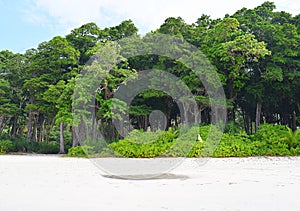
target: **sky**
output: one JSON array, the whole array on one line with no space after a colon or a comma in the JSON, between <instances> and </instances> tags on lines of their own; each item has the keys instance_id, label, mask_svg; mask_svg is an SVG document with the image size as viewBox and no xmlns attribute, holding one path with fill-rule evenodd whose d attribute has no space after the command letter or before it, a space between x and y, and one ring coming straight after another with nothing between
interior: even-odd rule
<instances>
[{"instance_id":1,"label":"sky","mask_svg":"<svg viewBox=\"0 0 300 211\"><path fill-rule=\"evenodd\" d=\"M144 34L158 28L164 21L167 17L182 17L186 23L193 23L203 14L209 15L213 18L223 18L225 14L231 14L244 7L251 9L262 4L266 0L0 0L0 27L2 32L0 38L0 50L6 49L16 53L22 53L31 48L37 48L38 44L44 41L48 41L56 35L64 36L71 32L72 29L79 27L85 23L94 22L101 28L117 25L125 20L131 19L139 30L139 34ZM276 11L285 11L295 15L300 14L300 0L273 0L277 7Z\"/></svg>"}]
</instances>

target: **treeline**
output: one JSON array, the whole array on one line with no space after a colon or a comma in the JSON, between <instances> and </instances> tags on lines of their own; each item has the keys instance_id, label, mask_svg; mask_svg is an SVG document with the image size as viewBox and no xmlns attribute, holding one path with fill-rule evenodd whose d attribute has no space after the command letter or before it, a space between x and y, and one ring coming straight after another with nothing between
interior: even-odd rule
<instances>
[{"instance_id":1,"label":"treeline","mask_svg":"<svg viewBox=\"0 0 300 211\"><path fill-rule=\"evenodd\" d=\"M167 18L160 28L148 34L162 33L175 36L192 44L205 54L210 61L216 68L223 85L227 99L228 115L228 121L236 127L244 130L249 134L253 133L261 123L269 123L283 125L287 125L295 130L300 123L300 14L294 17L286 12L276 12L274 3L266 2L253 9L243 8L231 16L227 15L222 19L212 19L207 15L202 15L194 24L186 24L182 18ZM135 36L139 39L145 39L138 36L138 30L131 20L126 20L117 26L101 29L94 23L89 23L73 30L64 37L57 36L49 41L39 44L38 49L29 49L24 54L16 53L4 50L0 52L0 133L3 139L20 139L29 142L60 141L60 153L65 152L64 146L78 146L78 138L75 129L81 126L72 118L72 108L74 87L85 65L94 53L113 41L130 36ZM203 124L209 124L211 120L210 103L206 92L200 80L185 66L171 59L156 55L142 55L126 59L113 67L111 72L107 73L106 78L99 86L96 93L95 112L95 129L99 130L107 140L115 141L120 137L112 122L111 101L116 90L128 77L142 70L151 69L161 69L180 77L193 93L201 113L200 117ZM161 110L167 116L167 127L179 124L178 116L180 111L173 101L171 97L162 92L152 91L145 91L135 98L130 108L131 123L138 129L146 130L149 125L149 115L152 110Z\"/></svg>"}]
</instances>

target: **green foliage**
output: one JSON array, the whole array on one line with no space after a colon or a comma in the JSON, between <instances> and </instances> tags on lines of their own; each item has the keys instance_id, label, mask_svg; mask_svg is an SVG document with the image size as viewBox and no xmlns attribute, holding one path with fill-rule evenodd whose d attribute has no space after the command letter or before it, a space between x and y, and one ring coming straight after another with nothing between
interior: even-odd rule
<instances>
[{"instance_id":1,"label":"green foliage","mask_svg":"<svg viewBox=\"0 0 300 211\"><path fill-rule=\"evenodd\" d=\"M224 132L225 133L231 134L232 135L237 134L243 131L242 126L240 125L236 122L231 121L229 122L225 125Z\"/></svg>"},{"instance_id":2,"label":"green foliage","mask_svg":"<svg viewBox=\"0 0 300 211\"><path fill-rule=\"evenodd\" d=\"M9 140L0 140L0 154L4 154L9 152L12 151L13 147L13 145L11 141Z\"/></svg>"},{"instance_id":3,"label":"green foliage","mask_svg":"<svg viewBox=\"0 0 300 211\"><path fill-rule=\"evenodd\" d=\"M163 70L178 77L193 95L197 105L191 107L184 105L188 114L194 114L197 108L202 112L194 118L198 118L205 124L211 124L212 120L210 107L213 103L209 91L204 88L218 86L218 76L220 77L226 96L229 123L225 126L225 132L219 144L220 132L209 125L183 132L180 137L173 131L150 133L135 131L123 140L112 144L116 152L127 157L186 156L194 157L205 156L230 156L299 155L300 131L294 131L300 124L300 64L299 60L300 26L300 15L293 17L290 13L273 11L277 7L271 2L266 2L253 9L243 8L231 16L227 15L222 19L212 19L207 15L203 15L194 23L188 24L180 17L168 17L158 29L142 37L137 34L138 30L131 20L126 20L116 26L101 29L94 23L87 23L73 30L65 37L56 36L48 41L40 43L37 49L29 49L23 54L11 52L7 50L0 51L0 135L3 140L12 140L13 148L8 150L3 148L2 153L12 151L43 153L57 153L59 135L61 144L67 149L78 144L75 131L83 125L95 125L109 142L118 140L120 135L114 128L114 119L123 122L127 110L130 115L130 120L135 128L146 130L149 124L149 116L153 110L160 110L167 116L167 127L179 127L180 107L174 97L180 87L180 83L171 83L168 87L170 94L150 88L134 98L131 105L126 105L125 100L131 93L121 88L139 77L139 71L149 69ZM111 156L113 150L99 142L83 144L87 146L94 146L94 154ZM169 84L169 77L161 77L151 81L150 87L156 87L162 84ZM203 69L210 69L211 62L217 73L203 74ZM190 47L183 40L193 43L196 51L188 55ZM159 33L172 35L176 44L171 42ZM285 125L289 127L266 124L256 128L262 122ZM217 106L222 107L222 99L215 99ZM197 133L202 137L203 143L197 140ZM258 131L251 136L245 136L244 129L249 134ZM133 35L132 39L128 38L115 42L119 39ZM180 100L184 100L187 96L182 93ZM127 120L121 128L128 127ZM56 126L61 125L60 135ZM89 104L95 96L95 104ZM148 52L161 52L154 55ZM139 87L139 83L134 83L135 87ZM171 59L172 55L179 59ZM155 77L157 72L151 71ZM25 134L27 143L23 141ZM201 75L201 81L196 75ZM71 149L77 150L80 155L80 149Z\"/></svg>"},{"instance_id":4,"label":"green foliage","mask_svg":"<svg viewBox=\"0 0 300 211\"><path fill-rule=\"evenodd\" d=\"M59 151L59 143L53 141L47 142L27 142L24 140L19 139L15 139L11 141L6 141L10 143L11 143L8 151L5 152L16 152L29 153L48 154L57 154Z\"/></svg>"},{"instance_id":5,"label":"green foliage","mask_svg":"<svg viewBox=\"0 0 300 211\"><path fill-rule=\"evenodd\" d=\"M13 145L12 152L26 152L28 147L27 148L28 142L24 141L26 140L19 139L15 139L13 140L12 141Z\"/></svg>"},{"instance_id":6,"label":"green foliage","mask_svg":"<svg viewBox=\"0 0 300 211\"><path fill-rule=\"evenodd\" d=\"M300 144L300 130L292 131L292 129L287 127L287 131L285 137L282 139L285 140L288 145L289 149L296 148L298 144L299 146Z\"/></svg>"},{"instance_id":7,"label":"green foliage","mask_svg":"<svg viewBox=\"0 0 300 211\"><path fill-rule=\"evenodd\" d=\"M255 141L266 141L267 144L272 144L282 142L284 137L286 136L287 130L286 126L278 125L267 124L264 124L260 125L257 132L253 135L252 140Z\"/></svg>"},{"instance_id":8,"label":"green foliage","mask_svg":"<svg viewBox=\"0 0 300 211\"><path fill-rule=\"evenodd\" d=\"M117 156L131 157L144 158L148 158L160 156L166 153L168 149L172 146L173 141L176 137L176 134L171 131L162 132L164 131L150 132L145 132L134 130L129 134L129 136L124 139L117 142L111 143L110 146L113 149Z\"/></svg>"},{"instance_id":9,"label":"green foliage","mask_svg":"<svg viewBox=\"0 0 300 211\"><path fill-rule=\"evenodd\" d=\"M85 145L83 146L79 146L73 147L68 150L68 156L75 157L87 157L95 154L94 147Z\"/></svg>"},{"instance_id":10,"label":"green foliage","mask_svg":"<svg viewBox=\"0 0 300 211\"><path fill-rule=\"evenodd\" d=\"M137 144L136 142L141 142L140 137L144 137L149 136L156 139L158 135L161 135L161 131L157 134L153 133L151 134L138 131L134 131L131 137L134 142L130 142L130 138L111 144L111 146L118 155L128 157L154 157L158 156L183 157L199 157L203 156L220 157L234 157L257 156L279 156L300 155L300 141L294 144L292 148L289 148L289 142L285 139L289 137L287 134L289 130L284 126L266 124L261 125L257 133L251 136L247 135L245 132L231 133L224 133L219 143L212 142L211 144L207 143L208 133L213 141L215 136L220 132L210 125L200 127L199 129L203 142L197 141L197 139L192 132L183 134L180 137L185 141L178 141L176 138L171 140L169 136L166 136L168 141L160 141L148 144ZM186 149L192 149L187 153ZM298 134L298 131L293 133Z\"/></svg>"},{"instance_id":11,"label":"green foliage","mask_svg":"<svg viewBox=\"0 0 300 211\"><path fill-rule=\"evenodd\" d=\"M177 157L200 157L201 154L204 147L204 142L200 142L197 138L198 138L199 131L199 127L194 126L190 128L186 131L180 131L180 136L175 139L171 148L170 149L166 154L166 156ZM185 130L182 128L181 128L181 129Z\"/></svg>"},{"instance_id":12,"label":"green foliage","mask_svg":"<svg viewBox=\"0 0 300 211\"><path fill-rule=\"evenodd\" d=\"M225 134L223 134L221 141L213 155L215 157L236 157L251 156L252 154L251 143L249 137L246 133L241 132L235 135Z\"/></svg>"},{"instance_id":13,"label":"green foliage","mask_svg":"<svg viewBox=\"0 0 300 211\"><path fill-rule=\"evenodd\" d=\"M101 139L97 139L99 140L87 140L82 144L83 148L87 154L88 156L103 157L112 157L114 154L113 150L109 147L105 141Z\"/></svg>"},{"instance_id":14,"label":"green foliage","mask_svg":"<svg viewBox=\"0 0 300 211\"><path fill-rule=\"evenodd\" d=\"M59 152L59 144L56 142L48 142L50 143L44 142L34 142L32 141L26 144L26 148L27 152L37 153L42 154L58 154Z\"/></svg>"},{"instance_id":15,"label":"green foliage","mask_svg":"<svg viewBox=\"0 0 300 211\"><path fill-rule=\"evenodd\" d=\"M268 124L264 124L259 127L257 132L252 136L252 151L253 151L252 155L265 156L280 156L291 155L287 141L284 139L287 133L287 129L285 126Z\"/></svg>"}]
</instances>

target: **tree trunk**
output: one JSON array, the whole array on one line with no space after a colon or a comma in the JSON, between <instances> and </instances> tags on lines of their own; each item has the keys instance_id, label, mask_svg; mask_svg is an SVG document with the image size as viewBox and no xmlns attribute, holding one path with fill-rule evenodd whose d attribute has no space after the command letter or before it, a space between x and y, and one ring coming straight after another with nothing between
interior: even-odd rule
<instances>
[{"instance_id":1,"label":"tree trunk","mask_svg":"<svg viewBox=\"0 0 300 211\"><path fill-rule=\"evenodd\" d=\"M262 106L261 102L257 102L256 114L255 123L255 131L257 131L258 126L259 128L260 122L261 112Z\"/></svg>"},{"instance_id":2,"label":"tree trunk","mask_svg":"<svg viewBox=\"0 0 300 211\"><path fill-rule=\"evenodd\" d=\"M16 137L17 130L17 126L18 118L19 117L15 116L13 122L12 128L10 134L12 135L10 136L14 138L15 137Z\"/></svg>"},{"instance_id":3,"label":"tree trunk","mask_svg":"<svg viewBox=\"0 0 300 211\"><path fill-rule=\"evenodd\" d=\"M43 142L44 140L44 132L45 118L42 118L42 120L40 126L39 141L39 142Z\"/></svg>"},{"instance_id":4,"label":"tree trunk","mask_svg":"<svg viewBox=\"0 0 300 211\"><path fill-rule=\"evenodd\" d=\"M5 125L4 123L5 121L5 114L2 114L0 117L0 132L1 134L3 130Z\"/></svg>"},{"instance_id":5,"label":"tree trunk","mask_svg":"<svg viewBox=\"0 0 300 211\"><path fill-rule=\"evenodd\" d=\"M62 121L60 124L60 152L58 153L63 154L65 154L64 145L64 135L63 137L64 129L64 124Z\"/></svg>"},{"instance_id":6,"label":"tree trunk","mask_svg":"<svg viewBox=\"0 0 300 211\"><path fill-rule=\"evenodd\" d=\"M144 131L147 131L148 123L147 115L144 115Z\"/></svg>"},{"instance_id":7,"label":"tree trunk","mask_svg":"<svg viewBox=\"0 0 300 211\"><path fill-rule=\"evenodd\" d=\"M97 136L98 122L95 116L93 117L92 128L92 138L93 140L97 140Z\"/></svg>"},{"instance_id":8,"label":"tree trunk","mask_svg":"<svg viewBox=\"0 0 300 211\"><path fill-rule=\"evenodd\" d=\"M34 118L32 119L34 119L34 123L33 136L34 141L38 141L38 114L34 114Z\"/></svg>"},{"instance_id":9,"label":"tree trunk","mask_svg":"<svg viewBox=\"0 0 300 211\"><path fill-rule=\"evenodd\" d=\"M292 129L294 132L297 128L296 121L296 113L297 112L293 111L292 120Z\"/></svg>"},{"instance_id":10,"label":"tree trunk","mask_svg":"<svg viewBox=\"0 0 300 211\"><path fill-rule=\"evenodd\" d=\"M182 122L184 124L189 125L189 119L190 121L189 114L189 103L182 102L183 109L184 113L184 116Z\"/></svg>"},{"instance_id":11,"label":"tree trunk","mask_svg":"<svg viewBox=\"0 0 300 211\"><path fill-rule=\"evenodd\" d=\"M32 126L32 112L30 109L29 114L27 127L27 131L26 142L29 142L31 140Z\"/></svg>"},{"instance_id":12,"label":"tree trunk","mask_svg":"<svg viewBox=\"0 0 300 211\"><path fill-rule=\"evenodd\" d=\"M75 126L72 126L72 147L74 147L78 146L78 137L76 131Z\"/></svg>"}]
</instances>

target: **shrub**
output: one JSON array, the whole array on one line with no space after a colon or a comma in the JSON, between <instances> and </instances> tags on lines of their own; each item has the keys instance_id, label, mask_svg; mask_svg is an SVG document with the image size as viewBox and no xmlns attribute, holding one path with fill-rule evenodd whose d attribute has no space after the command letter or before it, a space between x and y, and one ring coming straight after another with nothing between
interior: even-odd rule
<instances>
[{"instance_id":1,"label":"shrub","mask_svg":"<svg viewBox=\"0 0 300 211\"><path fill-rule=\"evenodd\" d=\"M204 157L209 157L213 156L214 152L217 148L220 143L222 135L222 133L216 126L212 125L208 125L204 126L201 126L199 129L199 133L202 138L202 139L204 142L203 148L201 151L201 156Z\"/></svg>"},{"instance_id":2,"label":"shrub","mask_svg":"<svg viewBox=\"0 0 300 211\"><path fill-rule=\"evenodd\" d=\"M59 153L59 143L57 142L52 141L50 142L38 142L33 141L26 143L25 148L26 146L27 152L32 152L42 154L55 154Z\"/></svg>"},{"instance_id":3,"label":"shrub","mask_svg":"<svg viewBox=\"0 0 300 211\"><path fill-rule=\"evenodd\" d=\"M257 132L253 135L252 140L255 141L266 141L266 142L271 144L273 143L277 143L279 142L286 136L287 130L286 126L281 125L263 124L261 125L260 125Z\"/></svg>"},{"instance_id":4,"label":"shrub","mask_svg":"<svg viewBox=\"0 0 300 211\"><path fill-rule=\"evenodd\" d=\"M87 152L89 156L102 157L112 157L114 154L113 150L110 148L104 140L99 139L97 140L87 140L83 143L83 147L90 147L91 150Z\"/></svg>"},{"instance_id":5,"label":"shrub","mask_svg":"<svg viewBox=\"0 0 300 211\"><path fill-rule=\"evenodd\" d=\"M87 157L95 154L94 147L85 145L81 146L79 146L73 147L68 150L68 156L75 157Z\"/></svg>"},{"instance_id":6,"label":"shrub","mask_svg":"<svg viewBox=\"0 0 300 211\"><path fill-rule=\"evenodd\" d=\"M288 142L286 141L286 137L288 130L286 126L278 125L266 124L262 124L258 129L258 130L252 137L253 142L252 143L252 155L273 156L282 156L291 155L291 153L289 149L290 148Z\"/></svg>"},{"instance_id":7,"label":"shrub","mask_svg":"<svg viewBox=\"0 0 300 211\"><path fill-rule=\"evenodd\" d=\"M11 141L9 140L0 140L0 154L4 154L9 152L12 151L13 147L13 145Z\"/></svg>"},{"instance_id":8,"label":"shrub","mask_svg":"<svg viewBox=\"0 0 300 211\"><path fill-rule=\"evenodd\" d=\"M178 157L199 157L204 145L204 143L198 141L199 127L194 126L196 127L192 127L187 130L183 128L180 129L184 130L180 132L180 136L175 139L171 144L172 144L170 148L165 155L165 156Z\"/></svg>"},{"instance_id":9,"label":"shrub","mask_svg":"<svg viewBox=\"0 0 300 211\"><path fill-rule=\"evenodd\" d=\"M114 155L114 154L113 150L109 147L104 147L106 148L102 148L99 152L98 150L95 154L95 157L113 157Z\"/></svg>"},{"instance_id":10,"label":"shrub","mask_svg":"<svg viewBox=\"0 0 300 211\"><path fill-rule=\"evenodd\" d=\"M13 141L12 139L13 149L12 147L12 152L26 152L27 150L27 142L24 140L18 139L14 139Z\"/></svg>"},{"instance_id":11,"label":"shrub","mask_svg":"<svg viewBox=\"0 0 300 211\"><path fill-rule=\"evenodd\" d=\"M251 144L249 137L246 133L242 132L239 133L235 135L223 134L221 141L213 155L215 157L236 157L251 156L252 153Z\"/></svg>"},{"instance_id":12,"label":"shrub","mask_svg":"<svg viewBox=\"0 0 300 211\"><path fill-rule=\"evenodd\" d=\"M84 146L89 146L93 147L94 152L97 153L101 152L103 149L108 147L107 143L103 140L99 139L98 140L94 140L90 139L92 140L87 140L83 143L81 144Z\"/></svg>"},{"instance_id":13,"label":"shrub","mask_svg":"<svg viewBox=\"0 0 300 211\"><path fill-rule=\"evenodd\" d=\"M235 123L237 122L230 121L225 125L224 132L225 133L232 135L237 134L239 133L244 131L243 130L241 124Z\"/></svg>"},{"instance_id":14,"label":"shrub","mask_svg":"<svg viewBox=\"0 0 300 211\"><path fill-rule=\"evenodd\" d=\"M288 145L289 149L294 148L296 148L300 143L300 130L292 131L292 129L287 127L287 131L283 139L284 140L285 140Z\"/></svg>"},{"instance_id":15,"label":"shrub","mask_svg":"<svg viewBox=\"0 0 300 211\"><path fill-rule=\"evenodd\" d=\"M176 133L173 133L171 130L167 131L145 132L134 130L129 135L129 136L124 139L117 142L111 143L110 146L114 151L117 156L147 158L155 157L159 156L164 155L171 146L173 141L176 137Z\"/></svg>"},{"instance_id":16,"label":"shrub","mask_svg":"<svg viewBox=\"0 0 300 211\"><path fill-rule=\"evenodd\" d=\"M300 146L295 147L297 148L292 148L290 149L291 155L296 156L300 156Z\"/></svg>"}]
</instances>

